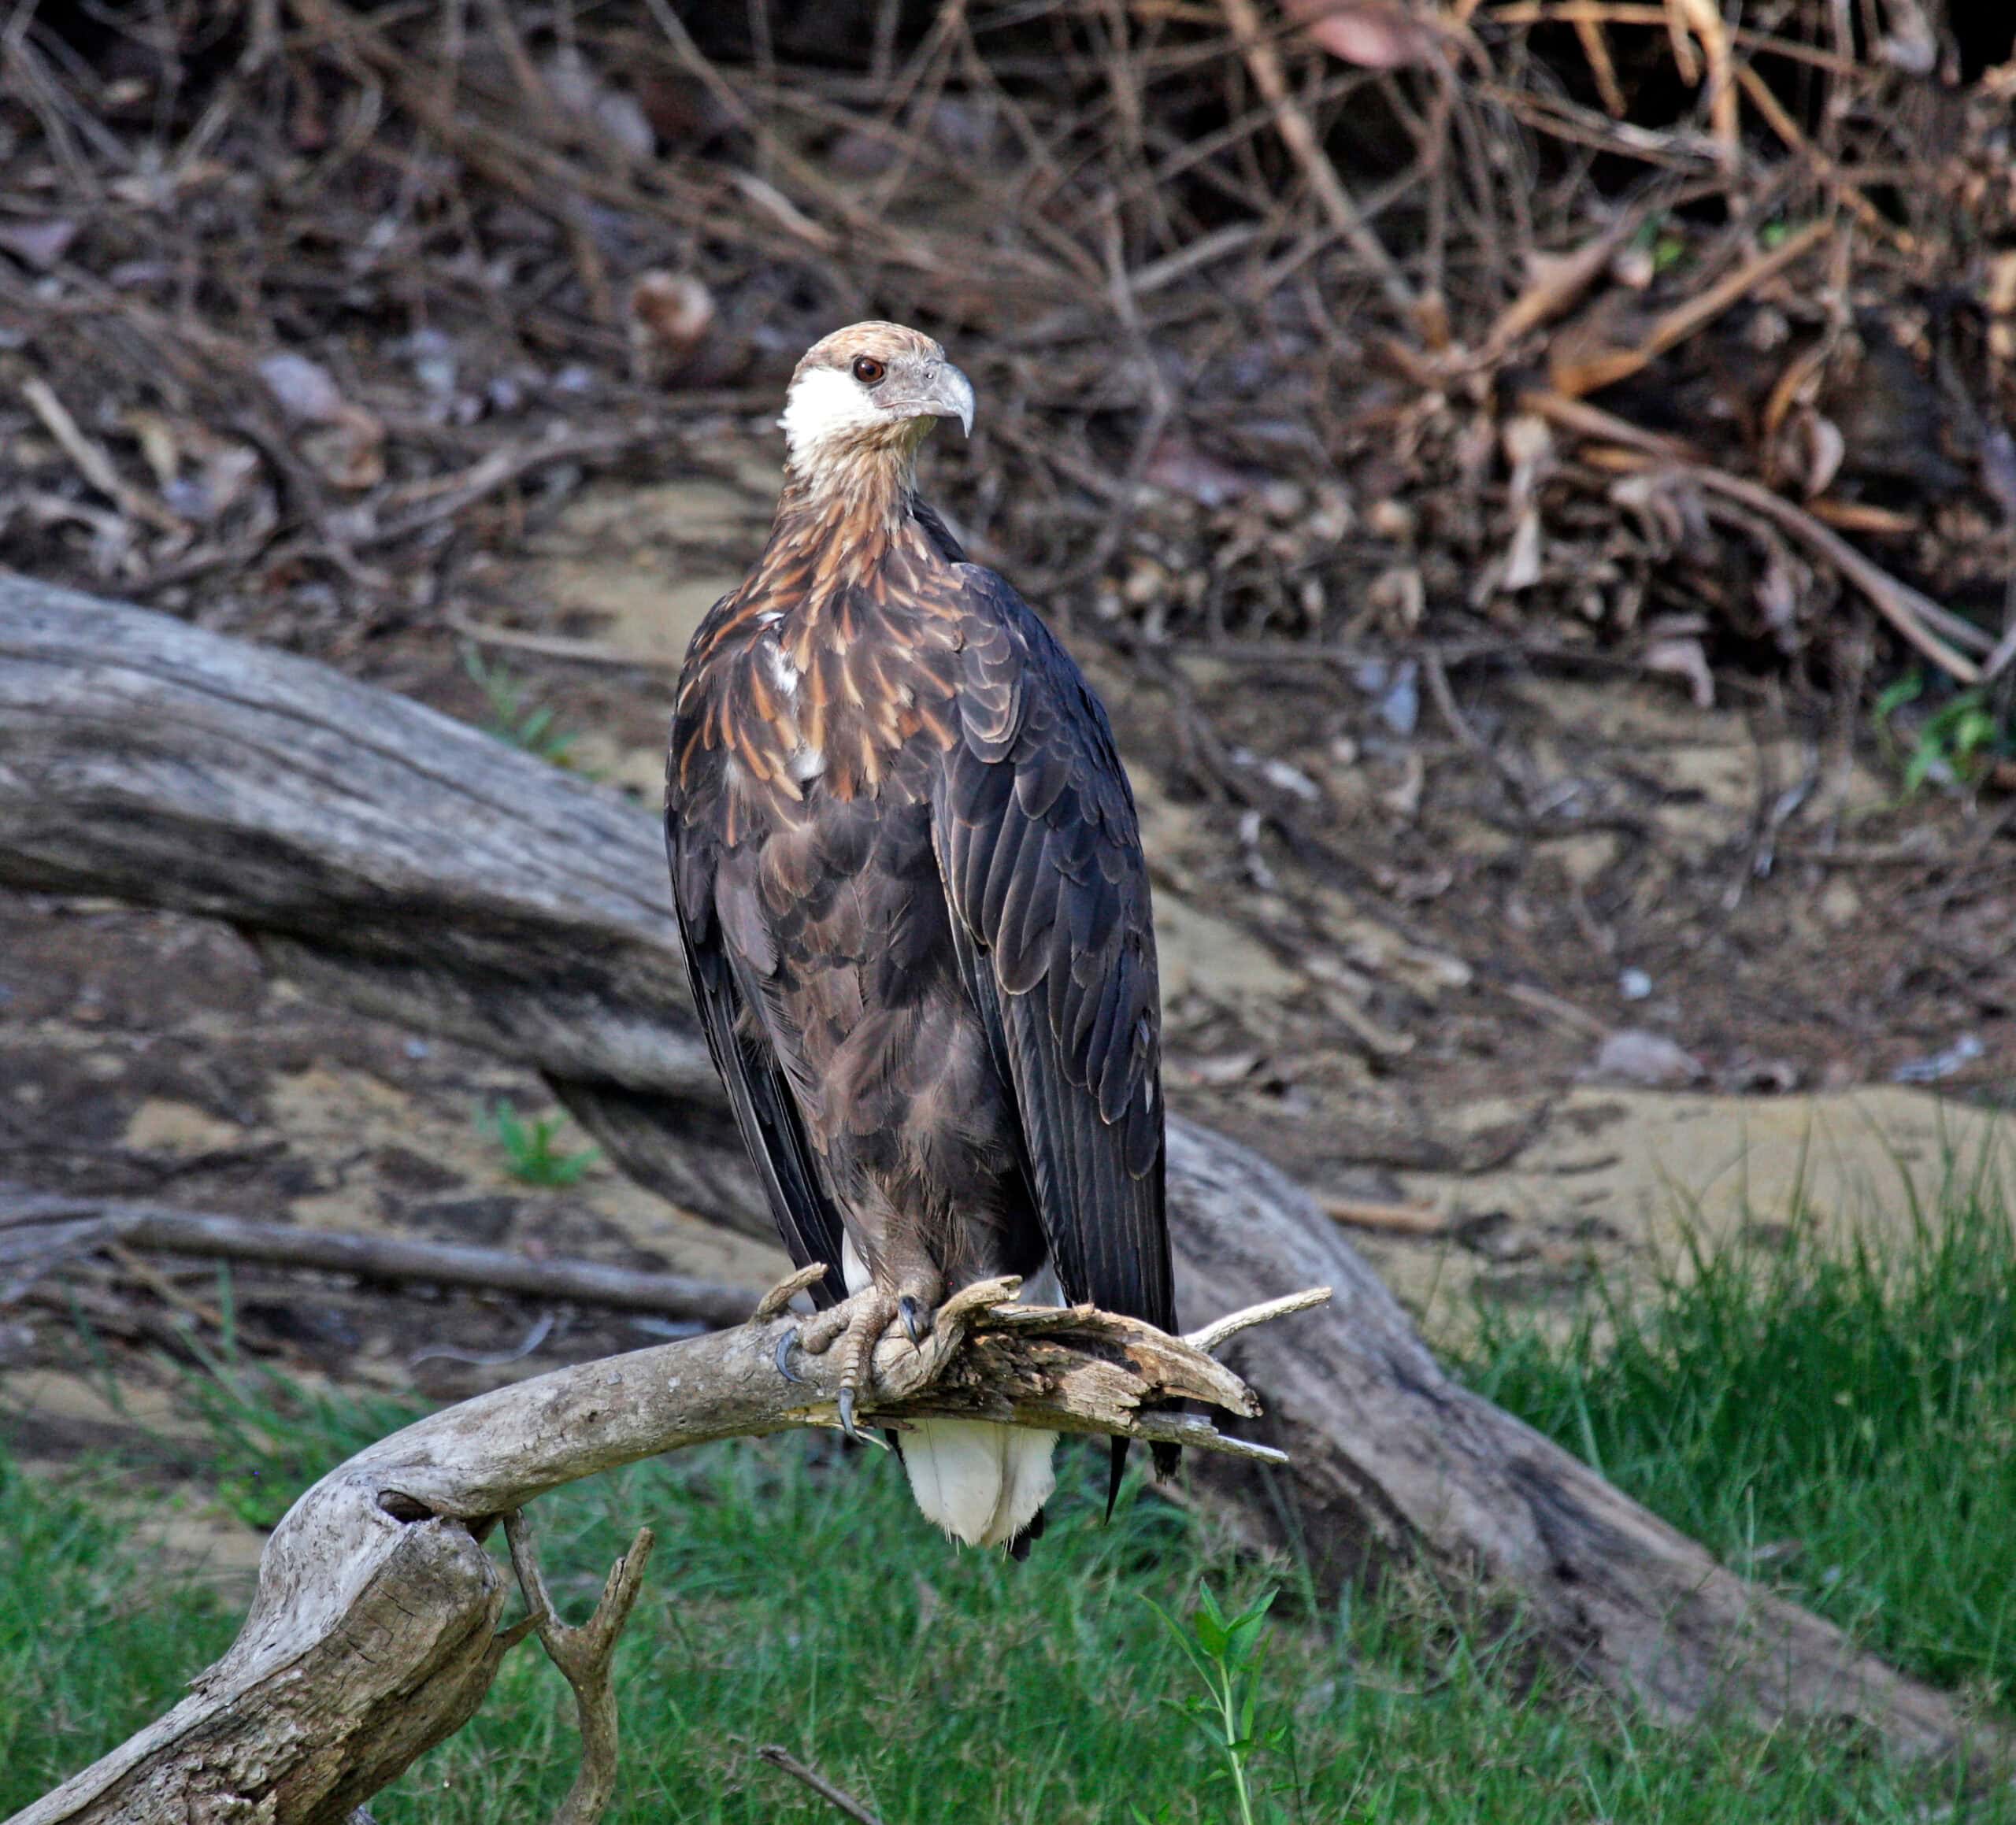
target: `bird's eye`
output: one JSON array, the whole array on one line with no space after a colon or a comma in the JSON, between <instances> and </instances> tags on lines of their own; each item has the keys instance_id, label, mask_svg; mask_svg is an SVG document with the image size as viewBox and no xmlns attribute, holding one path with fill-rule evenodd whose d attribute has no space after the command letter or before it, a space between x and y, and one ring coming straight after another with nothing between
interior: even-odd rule
<instances>
[{"instance_id":1,"label":"bird's eye","mask_svg":"<svg viewBox=\"0 0 2016 1825\"><path fill-rule=\"evenodd\" d=\"M874 386L884 377L886 369L884 363L867 356L856 357L852 365L851 371L854 377L863 385Z\"/></svg>"}]
</instances>

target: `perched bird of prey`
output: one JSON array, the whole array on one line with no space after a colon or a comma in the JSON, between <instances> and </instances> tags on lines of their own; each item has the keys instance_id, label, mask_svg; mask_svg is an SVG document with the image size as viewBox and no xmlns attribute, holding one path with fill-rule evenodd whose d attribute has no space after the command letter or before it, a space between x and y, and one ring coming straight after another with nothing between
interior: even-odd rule
<instances>
[{"instance_id":1,"label":"perched bird of prey","mask_svg":"<svg viewBox=\"0 0 2016 1825\"><path fill-rule=\"evenodd\" d=\"M674 894L696 1005L784 1240L799 1264L825 1264L817 1314L778 1350L843 1349L840 1420L850 1434L876 1342L898 1321L917 1342L947 1295L983 1278L1052 1271L1064 1296L1174 1328L1166 1217L1158 982L1149 891L1132 796L1102 707L1053 634L1002 578L973 563L914 486L916 452L936 418L972 423L974 390L936 342L906 327L867 321L826 336L799 364L785 400L788 473L769 539L752 574L706 616L684 660L670 741L667 824ZM925 1515L966 1543L1025 1549L1053 1486L1052 1434L949 1419L915 1423L900 1439L909 1480ZM872 1286L850 1328L833 1304Z\"/></svg>"}]
</instances>

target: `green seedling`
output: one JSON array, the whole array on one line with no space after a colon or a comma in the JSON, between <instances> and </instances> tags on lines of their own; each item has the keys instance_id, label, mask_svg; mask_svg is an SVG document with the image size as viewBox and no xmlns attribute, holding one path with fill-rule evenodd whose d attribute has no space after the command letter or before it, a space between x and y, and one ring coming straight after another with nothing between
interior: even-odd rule
<instances>
[{"instance_id":1,"label":"green seedling","mask_svg":"<svg viewBox=\"0 0 2016 1825\"><path fill-rule=\"evenodd\" d=\"M506 1156L506 1171L521 1183L546 1187L563 1187L577 1183L599 1156L593 1147L563 1153L555 1144L565 1119L558 1115L524 1120L509 1099L498 1098L478 1116L479 1127L499 1144Z\"/></svg>"}]
</instances>

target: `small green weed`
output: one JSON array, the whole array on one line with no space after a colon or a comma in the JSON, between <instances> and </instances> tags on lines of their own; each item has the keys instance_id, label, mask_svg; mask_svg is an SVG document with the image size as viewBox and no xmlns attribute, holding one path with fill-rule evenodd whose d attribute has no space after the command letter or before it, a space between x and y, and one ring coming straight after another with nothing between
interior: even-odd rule
<instances>
[{"instance_id":1,"label":"small green weed","mask_svg":"<svg viewBox=\"0 0 2016 1825\"><path fill-rule=\"evenodd\" d=\"M1278 1593L1269 1589L1236 1616L1227 1618L1208 1582L1199 1582L1198 1605L1187 1627L1150 1598L1147 1599L1196 1672L1206 1694L1169 1703L1181 1714L1191 1719L1224 1762L1213 1778L1231 1784L1239 1825L1257 1825L1249 1770L1258 1751L1280 1747L1286 1737L1286 1726L1277 1726L1263 1734L1256 1734L1256 1716L1262 1688L1261 1668L1266 1643L1266 1618ZM1140 1825L1151 1824L1137 1807L1133 1815Z\"/></svg>"},{"instance_id":2,"label":"small green weed","mask_svg":"<svg viewBox=\"0 0 2016 1825\"><path fill-rule=\"evenodd\" d=\"M571 756L579 734L558 727L554 708L528 703L526 683L503 666L489 663L472 645L464 648L464 668L484 695L487 713L484 727L491 735L558 766L581 772Z\"/></svg>"},{"instance_id":3,"label":"small green weed","mask_svg":"<svg viewBox=\"0 0 2016 1825\"><path fill-rule=\"evenodd\" d=\"M555 1146L556 1138L565 1124L565 1117L558 1115L535 1118L529 1122L520 1116L510 1100L499 1098L478 1115L478 1127L496 1140L506 1154L506 1171L521 1183L544 1187L563 1187L576 1183L599 1157L593 1147L563 1153Z\"/></svg>"},{"instance_id":4,"label":"small green weed","mask_svg":"<svg viewBox=\"0 0 2016 1825\"><path fill-rule=\"evenodd\" d=\"M1976 784L1997 760L2016 756L2016 727L2000 720L1986 690L1977 687L1957 691L1909 730L1900 734L1896 720L1901 709L1921 698L1926 687L1923 674L1915 670L1891 683L1877 698L1873 715L1886 751L1901 768L1901 796L1908 801L1929 781L1964 788Z\"/></svg>"}]
</instances>

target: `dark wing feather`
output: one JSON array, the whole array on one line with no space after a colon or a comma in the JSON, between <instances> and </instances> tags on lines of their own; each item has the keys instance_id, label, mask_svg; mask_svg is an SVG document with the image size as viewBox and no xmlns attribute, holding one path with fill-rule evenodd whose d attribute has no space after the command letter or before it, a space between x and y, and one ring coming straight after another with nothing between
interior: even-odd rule
<instances>
[{"instance_id":1,"label":"dark wing feather","mask_svg":"<svg viewBox=\"0 0 2016 1825\"><path fill-rule=\"evenodd\" d=\"M1165 1204L1158 983L1149 893L1134 805L1103 710L1067 653L1005 581L977 567L961 566L966 643L958 704L960 723L934 802L934 829L962 974L1014 1096L1043 1233L1066 1295L1173 1329L1176 1320Z\"/></svg>"},{"instance_id":2,"label":"dark wing feather","mask_svg":"<svg viewBox=\"0 0 2016 1825\"><path fill-rule=\"evenodd\" d=\"M798 1108L775 1054L764 1039L752 1035L714 905L720 838L709 827L708 806L719 801L706 794L699 804L668 811L667 832L673 892L693 998L748 1152L761 1179L780 1235L796 1265L825 1263L828 1275L812 1289L817 1303L828 1306L847 1297L840 1264L843 1230L839 1212L821 1190Z\"/></svg>"}]
</instances>

